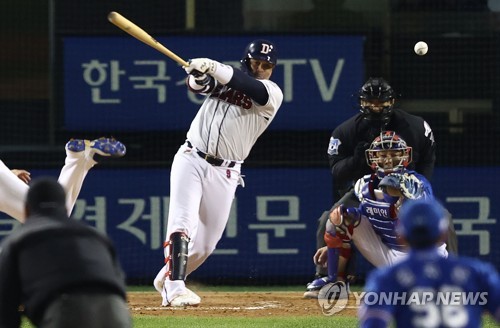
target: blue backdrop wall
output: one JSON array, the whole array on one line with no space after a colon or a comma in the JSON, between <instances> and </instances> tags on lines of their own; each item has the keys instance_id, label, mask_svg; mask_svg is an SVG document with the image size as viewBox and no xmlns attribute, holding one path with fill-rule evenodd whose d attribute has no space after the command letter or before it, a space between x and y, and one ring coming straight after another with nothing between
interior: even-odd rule
<instances>
[{"instance_id":1,"label":"blue backdrop wall","mask_svg":"<svg viewBox=\"0 0 500 328\"><path fill-rule=\"evenodd\" d=\"M246 188L238 187L228 225L215 253L193 276L197 278L232 278L257 279L273 277L311 277L314 271L311 259L315 249L315 234L318 217L331 206L331 184L328 169L273 169L244 169ZM89 173L73 212L73 218L84 221L110 236L116 245L128 278L140 279L153 277L163 264L162 244L164 240L169 201L169 169L132 169L112 170L96 167ZM497 215L500 206L496 192L500 168L437 168L433 180L435 194L442 200L453 215L459 241L460 253L490 261L498 268L500 264L500 239L495 237L499 230ZM17 221L4 216L0 220L0 233L3 237L18 226ZM33 177L45 175L58 176L58 170L33 170Z\"/></svg>"}]
</instances>

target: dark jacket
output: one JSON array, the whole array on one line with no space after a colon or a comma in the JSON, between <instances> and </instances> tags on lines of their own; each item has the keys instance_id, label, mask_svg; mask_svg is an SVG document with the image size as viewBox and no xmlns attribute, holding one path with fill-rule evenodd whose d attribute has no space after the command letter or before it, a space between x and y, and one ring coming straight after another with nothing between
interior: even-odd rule
<instances>
[{"instance_id":1,"label":"dark jacket","mask_svg":"<svg viewBox=\"0 0 500 328\"><path fill-rule=\"evenodd\" d=\"M65 292L94 292L116 294L126 298L124 276L111 241L96 230L82 223L65 218L30 217L23 226L4 239L0 247L0 327L18 327L20 320L19 305L23 303L26 315L36 326L42 318L45 310L55 297Z\"/></svg>"},{"instance_id":2,"label":"dark jacket","mask_svg":"<svg viewBox=\"0 0 500 328\"><path fill-rule=\"evenodd\" d=\"M330 167L334 183L334 188L338 194L333 197L337 197L343 195L351 186L356 180L367 174L373 173L365 158L363 152L380 132L382 130L380 122L369 121L364 119L362 114L360 113L340 124L332 133L332 138L337 139L338 151L329 151L328 155ZM398 134L406 141L407 145L412 147L412 161L408 168L418 172L430 180L433 172L435 161L435 144L433 134L428 124L421 117L410 114L400 109L394 108L390 121L383 129L394 131Z\"/></svg>"}]
</instances>

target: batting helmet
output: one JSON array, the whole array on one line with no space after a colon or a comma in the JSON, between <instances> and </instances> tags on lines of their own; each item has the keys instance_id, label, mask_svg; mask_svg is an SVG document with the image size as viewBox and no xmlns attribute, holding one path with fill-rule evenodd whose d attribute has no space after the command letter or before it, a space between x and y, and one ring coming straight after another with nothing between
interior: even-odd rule
<instances>
[{"instance_id":1,"label":"batting helmet","mask_svg":"<svg viewBox=\"0 0 500 328\"><path fill-rule=\"evenodd\" d=\"M262 39L258 39L253 41L246 46L242 59L240 61L242 65L242 68L244 71L251 72L250 63L250 59L255 59L268 62L274 65L278 64L277 63L277 49L275 45L271 42L267 40Z\"/></svg>"},{"instance_id":2,"label":"batting helmet","mask_svg":"<svg viewBox=\"0 0 500 328\"><path fill-rule=\"evenodd\" d=\"M448 219L443 206L436 199L420 199L418 200L406 200L403 204L398 215L399 219L398 232L407 240L411 247L418 249L427 248L436 244L448 230Z\"/></svg>"},{"instance_id":3,"label":"batting helmet","mask_svg":"<svg viewBox=\"0 0 500 328\"><path fill-rule=\"evenodd\" d=\"M360 111L364 114L365 119L374 120L380 120L388 122L392 113L392 109L394 104L396 95L393 89L386 80L380 77L375 78L369 78L365 84L361 88L358 92L358 98Z\"/></svg>"},{"instance_id":4,"label":"batting helmet","mask_svg":"<svg viewBox=\"0 0 500 328\"><path fill-rule=\"evenodd\" d=\"M372 142L366 152L366 159L369 166L375 171L382 174L382 176L388 173L400 171L406 167L412 160L412 150L400 136L393 131L382 131Z\"/></svg>"}]
</instances>

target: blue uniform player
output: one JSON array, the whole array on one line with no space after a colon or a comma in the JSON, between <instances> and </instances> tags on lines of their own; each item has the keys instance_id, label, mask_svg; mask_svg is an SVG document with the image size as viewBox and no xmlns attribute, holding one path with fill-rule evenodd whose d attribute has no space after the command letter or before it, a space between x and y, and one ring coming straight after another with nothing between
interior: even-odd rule
<instances>
[{"instance_id":1,"label":"blue uniform player","mask_svg":"<svg viewBox=\"0 0 500 328\"><path fill-rule=\"evenodd\" d=\"M373 265L377 267L394 264L407 255L407 248L398 237L396 230L398 222L398 212L401 205L408 199L433 198L432 187L426 178L422 174L406 169L412 158L412 150L400 136L393 131L382 131L379 136L374 139L366 153L366 160L372 169L373 173L365 176L357 181L354 190L355 199L349 199L347 195L331 212L329 219L326 224L325 241L327 246L319 249L313 259L316 264L328 266L328 276L317 279L308 285L304 297L315 298L320 295L319 291L327 284L337 281L343 281L346 264L351 254L350 245L352 241L361 254ZM442 256L447 256L446 244L442 243L440 250Z\"/></svg>"},{"instance_id":2,"label":"blue uniform player","mask_svg":"<svg viewBox=\"0 0 500 328\"><path fill-rule=\"evenodd\" d=\"M414 200L404 204L401 209L399 230L402 237L407 240L411 250L407 258L393 266L381 268L372 272L365 286L364 301L359 312L361 327L388 327L394 320L397 327L480 327L482 314L487 311L500 323L500 278L493 266L476 259L452 256L444 258L438 254L436 243L446 238L448 221L441 205L434 200Z\"/></svg>"}]
</instances>

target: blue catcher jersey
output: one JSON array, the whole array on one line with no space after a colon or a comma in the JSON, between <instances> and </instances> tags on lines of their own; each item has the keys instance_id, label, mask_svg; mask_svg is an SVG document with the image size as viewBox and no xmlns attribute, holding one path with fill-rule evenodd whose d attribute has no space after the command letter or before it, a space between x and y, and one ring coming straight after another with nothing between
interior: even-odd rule
<instances>
[{"instance_id":1,"label":"blue catcher jersey","mask_svg":"<svg viewBox=\"0 0 500 328\"><path fill-rule=\"evenodd\" d=\"M439 256L435 249L427 250L411 251L407 259L393 266L376 269L369 277L365 286L365 292L364 301L359 312L361 327L386 327L393 319L398 327L480 327L483 311L488 310L500 323L500 278L492 265L476 259L450 256L446 258Z\"/></svg>"},{"instance_id":2,"label":"blue catcher jersey","mask_svg":"<svg viewBox=\"0 0 500 328\"><path fill-rule=\"evenodd\" d=\"M383 193L382 190L378 189L378 185L381 180L376 174L367 175L357 181L355 188L355 193L360 202L359 208L362 214L368 219L374 230L380 237L383 243L392 249L401 250L405 249L404 245L400 241L396 232L396 227L398 222L397 213L397 208L401 205L404 200L400 200L399 197L393 197ZM405 170L404 172L415 177L422 183L418 185L418 190L414 190L415 193L424 198L433 198L433 192L430 182L423 176L415 171Z\"/></svg>"}]
</instances>

